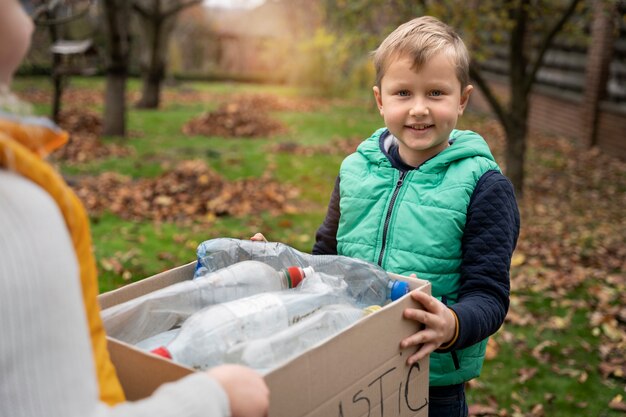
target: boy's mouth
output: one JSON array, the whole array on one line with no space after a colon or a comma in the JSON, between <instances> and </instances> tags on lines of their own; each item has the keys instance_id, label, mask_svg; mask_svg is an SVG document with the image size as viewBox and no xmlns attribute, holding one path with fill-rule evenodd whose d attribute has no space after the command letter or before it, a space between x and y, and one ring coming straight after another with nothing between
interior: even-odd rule
<instances>
[{"instance_id":1,"label":"boy's mouth","mask_svg":"<svg viewBox=\"0 0 626 417\"><path fill-rule=\"evenodd\" d=\"M405 126L411 129L420 131L425 130L434 126L434 124L413 124Z\"/></svg>"}]
</instances>

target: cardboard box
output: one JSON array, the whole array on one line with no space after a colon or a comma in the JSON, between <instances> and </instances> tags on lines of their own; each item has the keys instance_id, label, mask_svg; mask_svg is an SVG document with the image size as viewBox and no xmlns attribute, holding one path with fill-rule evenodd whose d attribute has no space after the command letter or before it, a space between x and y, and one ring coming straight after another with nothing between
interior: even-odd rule
<instances>
[{"instance_id":1,"label":"cardboard box","mask_svg":"<svg viewBox=\"0 0 626 417\"><path fill-rule=\"evenodd\" d=\"M270 404L270 417L363 417L367 416L388 417L426 417L428 413L428 380L429 372L428 357L410 367L406 365L406 359L416 348L400 350L399 343L402 338L414 333L417 329L415 322L401 318L406 307L418 308L418 304L407 295L359 321L332 338L306 351L266 375L265 379L271 391ZM143 351L123 342L109 338L108 343L111 357L128 399L137 400L148 396L163 383L179 379L195 370ZM99 302L104 309L158 289L193 277L195 262L187 264L99 296ZM411 289L418 289L430 293L430 284L422 280L389 274L408 283Z\"/></svg>"}]
</instances>

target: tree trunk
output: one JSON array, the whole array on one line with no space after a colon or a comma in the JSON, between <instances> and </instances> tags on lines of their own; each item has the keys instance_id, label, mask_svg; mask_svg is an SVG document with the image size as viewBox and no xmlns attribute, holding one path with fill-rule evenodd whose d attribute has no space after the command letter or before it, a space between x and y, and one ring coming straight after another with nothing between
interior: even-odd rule
<instances>
[{"instance_id":1,"label":"tree trunk","mask_svg":"<svg viewBox=\"0 0 626 417\"><path fill-rule=\"evenodd\" d=\"M161 0L153 0L152 6L149 14L139 14L140 26L140 33L143 47L140 56L140 65L143 83L142 90L142 95L140 99L136 104L136 108L153 109L159 108L160 100L160 96L161 84L164 78L165 73L166 47L166 40L173 29L173 24L167 24L166 19L162 13Z\"/></svg>"},{"instance_id":2,"label":"tree trunk","mask_svg":"<svg viewBox=\"0 0 626 417\"><path fill-rule=\"evenodd\" d=\"M147 74L142 77L143 82L142 85L142 93L141 97L135 106L138 108L151 109L155 109L159 107L160 103L160 98L161 84L164 76L151 68Z\"/></svg>"},{"instance_id":3,"label":"tree trunk","mask_svg":"<svg viewBox=\"0 0 626 417\"><path fill-rule=\"evenodd\" d=\"M526 44L529 0L522 0L517 7L511 10L514 23L509 43L509 51L510 97L509 110L504 128L507 136L506 163L506 173L513 184L517 196L520 200L523 196L524 176L524 165L528 124L529 92L526 88L528 62L527 57Z\"/></svg>"},{"instance_id":4,"label":"tree trunk","mask_svg":"<svg viewBox=\"0 0 626 417\"><path fill-rule=\"evenodd\" d=\"M527 130L526 123L512 122L505 126L505 130L507 142L505 154L506 174L513 184L516 195L519 200L523 197L523 187L525 179L525 173L524 169L525 163Z\"/></svg>"},{"instance_id":5,"label":"tree trunk","mask_svg":"<svg viewBox=\"0 0 626 417\"><path fill-rule=\"evenodd\" d=\"M130 4L125 0L106 0L102 3L105 19L107 42L107 72L104 112L103 135L126 136L126 83L130 48L129 31Z\"/></svg>"},{"instance_id":6,"label":"tree trunk","mask_svg":"<svg viewBox=\"0 0 626 417\"><path fill-rule=\"evenodd\" d=\"M154 109L159 107L161 87L166 75L167 41L174 29L177 15L183 9L202 2L198 0L172 0L168 1L156 0L136 0L133 6L139 21L138 28L142 45L140 57L140 66L143 80L142 95L135 107Z\"/></svg>"},{"instance_id":7,"label":"tree trunk","mask_svg":"<svg viewBox=\"0 0 626 417\"><path fill-rule=\"evenodd\" d=\"M106 77L105 103L104 108L103 134L113 136L124 136L126 131L126 74L120 73L109 72Z\"/></svg>"},{"instance_id":8,"label":"tree trunk","mask_svg":"<svg viewBox=\"0 0 626 417\"><path fill-rule=\"evenodd\" d=\"M167 53L167 40L174 28L175 21L175 17L164 18L161 16L153 16L149 19L141 19L143 26L142 34L143 38L144 50L140 57L143 84L142 91L142 96L135 106L141 108L155 109L159 107L160 103L160 95L162 84L165 78L165 72Z\"/></svg>"},{"instance_id":9,"label":"tree trunk","mask_svg":"<svg viewBox=\"0 0 626 417\"><path fill-rule=\"evenodd\" d=\"M52 120L56 123L59 123L60 116L61 110L61 103L63 92L63 79L60 73L60 63L57 63L58 57L55 53L53 60L52 72L53 94L51 113Z\"/></svg>"},{"instance_id":10,"label":"tree trunk","mask_svg":"<svg viewBox=\"0 0 626 417\"><path fill-rule=\"evenodd\" d=\"M160 102L160 95L163 76L159 76L150 72L142 76L142 94L139 100L135 104L135 108L146 109L158 109Z\"/></svg>"},{"instance_id":11,"label":"tree trunk","mask_svg":"<svg viewBox=\"0 0 626 417\"><path fill-rule=\"evenodd\" d=\"M61 101L63 93L63 81L61 71L61 59L60 54L52 53L52 59L51 78L53 86L53 92L51 112L51 118L55 123L59 123L59 118L61 110ZM49 32L51 44L53 45L57 42L59 37L57 25L53 24L49 26ZM56 20L56 11L52 10L47 12L46 16L48 20L52 21Z\"/></svg>"}]
</instances>

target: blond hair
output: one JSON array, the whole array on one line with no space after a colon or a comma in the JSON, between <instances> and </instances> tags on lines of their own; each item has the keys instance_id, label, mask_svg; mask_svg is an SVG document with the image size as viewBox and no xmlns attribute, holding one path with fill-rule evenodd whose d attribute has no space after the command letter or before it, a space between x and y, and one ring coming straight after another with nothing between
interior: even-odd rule
<instances>
[{"instance_id":1,"label":"blond hair","mask_svg":"<svg viewBox=\"0 0 626 417\"><path fill-rule=\"evenodd\" d=\"M373 57L376 73L376 85L380 88L382 79L390 63L401 56L407 56L412 59L414 69L419 70L424 63L438 53L442 52L448 55L454 62L457 76L463 88L469 84L469 53L461 38L450 26L431 16L422 16L405 23L396 28L380 45L373 53Z\"/></svg>"}]
</instances>

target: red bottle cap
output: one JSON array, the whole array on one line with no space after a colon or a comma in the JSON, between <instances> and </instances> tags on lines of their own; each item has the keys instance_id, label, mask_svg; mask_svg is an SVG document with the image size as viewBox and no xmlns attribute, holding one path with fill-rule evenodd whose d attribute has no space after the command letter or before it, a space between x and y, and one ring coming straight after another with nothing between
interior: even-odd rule
<instances>
[{"instance_id":1,"label":"red bottle cap","mask_svg":"<svg viewBox=\"0 0 626 417\"><path fill-rule=\"evenodd\" d=\"M157 348L152 350L151 353L164 357L168 359L172 359L170 352L164 347L159 347Z\"/></svg>"},{"instance_id":2,"label":"red bottle cap","mask_svg":"<svg viewBox=\"0 0 626 417\"><path fill-rule=\"evenodd\" d=\"M304 277L304 273L302 269L302 268L294 266L287 268L287 272L290 280L291 286L289 287L293 288L297 287L303 279Z\"/></svg>"}]
</instances>

